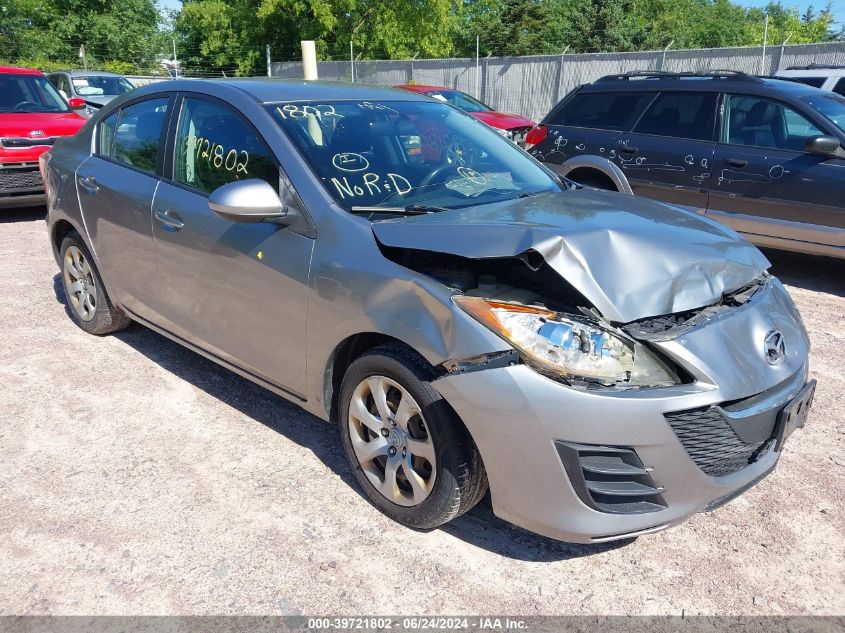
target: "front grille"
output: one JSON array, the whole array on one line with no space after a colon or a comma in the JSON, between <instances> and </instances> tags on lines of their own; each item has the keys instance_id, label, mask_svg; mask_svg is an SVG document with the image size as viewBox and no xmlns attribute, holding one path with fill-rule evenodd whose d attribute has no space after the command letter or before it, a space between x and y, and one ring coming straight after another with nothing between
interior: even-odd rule
<instances>
[{"instance_id":1,"label":"front grille","mask_svg":"<svg viewBox=\"0 0 845 633\"><path fill-rule=\"evenodd\" d=\"M39 191L43 189L43 184L40 172L37 166L18 167L4 167L0 166L0 194L31 191Z\"/></svg>"},{"instance_id":2,"label":"front grille","mask_svg":"<svg viewBox=\"0 0 845 633\"><path fill-rule=\"evenodd\" d=\"M53 146L56 140L55 136L50 138L0 138L0 146L7 149L19 149L43 146Z\"/></svg>"},{"instance_id":3,"label":"front grille","mask_svg":"<svg viewBox=\"0 0 845 633\"><path fill-rule=\"evenodd\" d=\"M644 466L636 452L626 447L584 445L557 441L555 445L574 490L581 500L590 507L603 512L618 514L636 514L659 511L667 507L662 497L664 488L656 484L651 475L651 469Z\"/></svg>"},{"instance_id":4,"label":"front grille","mask_svg":"<svg viewBox=\"0 0 845 633\"><path fill-rule=\"evenodd\" d=\"M717 407L709 407L664 414L667 421L691 458L705 474L716 477L731 474L753 463L763 451L761 449L771 441L769 439L754 443L745 443L737 435Z\"/></svg>"}]
</instances>

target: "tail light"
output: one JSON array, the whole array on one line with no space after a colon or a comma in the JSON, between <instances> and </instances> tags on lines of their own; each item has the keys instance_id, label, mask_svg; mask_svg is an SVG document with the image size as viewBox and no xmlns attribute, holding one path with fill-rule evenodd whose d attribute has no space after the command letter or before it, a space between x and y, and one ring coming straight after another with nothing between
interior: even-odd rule
<instances>
[{"instance_id":1,"label":"tail light","mask_svg":"<svg viewBox=\"0 0 845 633\"><path fill-rule=\"evenodd\" d=\"M525 149L529 149L533 146L538 144L547 138L548 134L548 128L543 125L538 125L533 128L527 133L525 141Z\"/></svg>"}]
</instances>

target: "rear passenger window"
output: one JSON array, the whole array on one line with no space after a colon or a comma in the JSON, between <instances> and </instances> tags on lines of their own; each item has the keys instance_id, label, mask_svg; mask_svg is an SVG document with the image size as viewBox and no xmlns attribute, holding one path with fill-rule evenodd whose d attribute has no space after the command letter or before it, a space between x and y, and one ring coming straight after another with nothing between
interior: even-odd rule
<instances>
[{"instance_id":1,"label":"rear passenger window","mask_svg":"<svg viewBox=\"0 0 845 633\"><path fill-rule=\"evenodd\" d=\"M633 132L678 138L700 140L713 140L713 134L717 97L716 93L668 92L660 94L647 110Z\"/></svg>"},{"instance_id":2,"label":"rear passenger window","mask_svg":"<svg viewBox=\"0 0 845 633\"><path fill-rule=\"evenodd\" d=\"M845 97L845 77L839 79L831 91Z\"/></svg>"},{"instance_id":3,"label":"rear passenger window","mask_svg":"<svg viewBox=\"0 0 845 633\"><path fill-rule=\"evenodd\" d=\"M554 125L613 130L628 130L652 98L654 93L643 93L624 92L620 93L586 93L578 94L571 98L553 118L549 123Z\"/></svg>"},{"instance_id":4,"label":"rear passenger window","mask_svg":"<svg viewBox=\"0 0 845 633\"><path fill-rule=\"evenodd\" d=\"M183 103L176 136L174 162L174 180L207 193L235 180L255 178L264 180L278 190L279 184L279 171L267 147L252 128L239 116L225 107L201 99L186 98Z\"/></svg>"},{"instance_id":5,"label":"rear passenger window","mask_svg":"<svg viewBox=\"0 0 845 633\"><path fill-rule=\"evenodd\" d=\"M169 98L159 98L139 102L121 109L117 124L108 154L113 159L149 172L155 171L157 153L160 142L162 129L165 120Z\"/></svg>"}]
</instances>

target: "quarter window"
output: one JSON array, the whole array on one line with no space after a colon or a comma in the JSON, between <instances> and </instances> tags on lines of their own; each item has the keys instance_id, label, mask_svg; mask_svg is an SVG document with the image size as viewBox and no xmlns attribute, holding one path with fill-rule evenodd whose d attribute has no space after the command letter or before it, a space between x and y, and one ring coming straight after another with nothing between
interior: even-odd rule
<instances>
[{"instance_id":1,"label":"quarter window","mask_svg":"<svg viewBox=\"0 0 845 633\"><path fill-rule=\"evenodd\" d=\"M845 96L845 77L839 79L833 88L832 91L842 96Z\"/></svg>"},{"instance_id":2,"label":"quarter window","mask_svg":"<svg viewBox=\"0 0 845 633\"><path fill-rule=\"evenodd\" d=\"M828 78L823 76L821 77L797 77L791 78L798 82L814 87L819 88L823 86L827 79Z\"/></svg>"},{"instance_id":3,"label":"quarter window","mask_svg":"<svg viewBox=\"0 0 845 633\"><path fill-rule=\"evenodd\" d=\"M253 130L237 114L222 106L201 99L186 98L183 103L178 126L174 154L174 180L209 194L219 187L235 180L255 178L264 180L277 189L279 184L279 170L266 146Z\"/></svg>"},{"instance_id":4,"label":"quarter window","mask_svg":"<svg viewBox=\"0 0 845 633\"><path fill-rule=\"evenodd\" d=\"M560 111L555 114L549 124L554 125L614 130L628 130L637 119L642 111L653 97L653 93L643 93L623 92L621 93L584 93L576 95L566 103Z\"/></svg>"},{"instance_id":5,"label":"quarter window","mask_svg":"<svg viewBox=\"0 0 845 633\"><path fill-rule=\"evenodd\" d=\"M819 128L805 117L783 103L755 96L735 95L727 95L725 102L725 110L723 122L723 140L730 144L752 146L804 152L807 138L824 134Z\"/></svg>"},{"instance_id":6,"label":"quarter window","mask_svg":"<svg viewBox=\"0 0 845 633\"><path fill-rule=\"evenodd\" d=\"M97 153L107 157L111 156L113 142L115 130L119 114L119 112L115 112L100 122L97 129Z\"/></svg>"},{"instance_id":7,"label":"quarter window","mask_svg":"<svg viewBox=\"0 0 845 633\"><path fill-rule=\"evenodd\" d=\"M121 109L115 131L107 153L103 145L104 137L100 137L101 154L109 156L115 160L148 172L155 172L157 154L160 142L162 129L166 116L169 98L158 98L139 102ZM108 134L101 130L101 134Z\"/></svg>"},{"instance_id":8,"label":"quarter window","mask_svg":"<svg viewBox=\"0 0 845 633\"><path fill-rule=\"evenodd\" d=\"M633 132L671 137L698 140L712 140L717 97L716 93L679 93L666 92L659 95L651 105L636 126Z\"/></svg>"}]
</instances>

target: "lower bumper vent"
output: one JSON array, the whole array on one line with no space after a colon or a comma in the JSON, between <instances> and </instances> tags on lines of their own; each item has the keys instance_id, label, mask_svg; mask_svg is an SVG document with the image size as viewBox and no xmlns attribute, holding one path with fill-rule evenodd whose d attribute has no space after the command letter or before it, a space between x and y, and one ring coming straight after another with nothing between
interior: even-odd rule
<instances>
[{"instance_id":1,"label":"lower bumper vent","mask_svg":"<svg viewBox=\"0 0 845 633\"><path fill-rule=\"evenodd\" d=\"M0 193L9 193L25 191L38 191L43 189L43 185L38 167L0 167Z\"/></svg>"},{"instance_id":2,"label":"lower bumper vent","mask_svg":"<svg viewBox=\"0 0 845 633\"><path fill-rule=\"evenodd\" d=\"M554 442L574 490L585 504L599 511L618 514L634 514L658 511L667 507L662 497L664 488L656 484L650 475L650 469L644 466L638 456L633 450L623 447L597 446L560 442Z\"/></svg>"},{"instance_id":3,"label":"lower bumper vent","mask_svg":"<svg viewBox=\"0 0 845 633\"><path fill-rule=\"evenodd\" d=\"M764 450L768 442L745 443L741 440L716 406L706 408L663 414L690 457L705 474L715 477L731 474L753 463Z\"/></svg>"}]
</instances>

